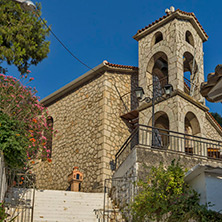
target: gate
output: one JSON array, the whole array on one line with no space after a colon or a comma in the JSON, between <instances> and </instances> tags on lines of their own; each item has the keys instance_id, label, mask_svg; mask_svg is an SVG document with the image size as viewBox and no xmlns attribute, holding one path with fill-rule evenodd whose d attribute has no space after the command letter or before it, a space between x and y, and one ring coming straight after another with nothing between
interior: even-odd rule
<instances>
[{"instance_id":1,"label":"gate","mask_svg":"<svg viewBox=\"0 0 222 222\"><path fill-rule=\"evenodd\" d=\"M4 199L5 204L6 212L9 215L6 221L10 221L12 220L15 222L33 222L33 210L34 206L35 188L35 175L23 170L5 168L6 175L8 188Z\"/></svg>"}]
</instances>

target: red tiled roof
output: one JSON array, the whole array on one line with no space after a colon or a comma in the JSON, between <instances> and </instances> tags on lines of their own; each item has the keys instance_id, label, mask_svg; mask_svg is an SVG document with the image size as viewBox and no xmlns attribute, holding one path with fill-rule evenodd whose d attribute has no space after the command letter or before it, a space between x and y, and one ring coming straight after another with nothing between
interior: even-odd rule
<instances>
[{"instance_id":1,"label":"red tiled roof","mask_svg":"<svg viewBox=\"0 0 222 222\"><path fill-rule=\"evenodd\" d=\"M144 28L141 29L137 31L137 35L138 34L149 28L154 25L163 20L171 15L176 13L176 12L180 12L182 14L192 16L198 24L199 26L206 36L208 39L208 35L207 34L200 23L196 17L194 13L191 13L185 12L179 9L178 9L174 12L170 13L168 13L157 20L153 22Z\"/></svg>"},{"instance_id":2,"label":"red tiled roof","mask_svg":"<svg viewBox=\"0 0 222 222\"><path fill-rule=\"evenodd\" d=\"M106 61L105 60L105 65L112 67L121 68L131 69L134 70L138 70L138 67L132 66L122 65L110 63Z\"/></svg>"}]
</instances>

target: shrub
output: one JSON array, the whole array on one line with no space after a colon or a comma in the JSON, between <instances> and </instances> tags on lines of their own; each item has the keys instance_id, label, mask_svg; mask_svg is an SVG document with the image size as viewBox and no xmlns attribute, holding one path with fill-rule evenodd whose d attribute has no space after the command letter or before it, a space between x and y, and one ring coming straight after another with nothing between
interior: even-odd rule
<instances>
[{"instance_id":1,"label":"shrub","mask_svg":"<svg viewBox=\"0 0 222 222\"><path fill-rule=\"evenodd\" d=\"M200 205L199 202L200 198L198 193L195 190L191 189L187 183L185 183L184 178L185 172L178 162L173 161L170 166L166 169L164 169L162 162L158 168L152 167L146 181L142 181L138 182L139 192L131 206L132 213L134 221L140 222L149 221L165 221L172 222L177 221L182 222L189 221L189 219L193 219L196 221L206 222L208 221L215 222L222 221L222 215L214 211L207 209L207 205Z\"/></svg>"},{"instance_id":2,"label":"shrub","mask_svg":"<svg viewBox=\"0 0 222 222\"><path fill-rule=\"evenodd\" d=\"M47 124L47 112L45 108L40 104L36 95L36 90L21 83L21 81L11 76L0 74L0 125L1 123L0 132L0 148L4 153L7 163L14 166L21 166L23 161L26 165L28 160L35 158L41 158L45 159L49 156L50 150L47 149L46 145L47 139L44 135L49 131L54 130L49 126ZM28 77L26 76L21 79L23 81ZM33 81L33 78L30 78L29 81Z\"/></svg>"}]
</instances>

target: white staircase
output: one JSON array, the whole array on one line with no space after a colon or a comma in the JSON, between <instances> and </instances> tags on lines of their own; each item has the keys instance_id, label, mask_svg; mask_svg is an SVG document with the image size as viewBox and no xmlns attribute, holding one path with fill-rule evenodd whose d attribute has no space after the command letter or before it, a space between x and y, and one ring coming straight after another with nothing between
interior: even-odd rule
<instances>
[{"instance_id":1,"label":"white staircase","mask_svg":"<svg viewBox=\"0 0 222 222\"><path fill-rule=\"evenodd\" d=\"M98 221L95 214L94 209L103 209L103 201L104 193L90 193L74 192L66 191L44 190L36 190L35 194L34 207L34 222L96 222Z\"/></svg>"}]
</instances>

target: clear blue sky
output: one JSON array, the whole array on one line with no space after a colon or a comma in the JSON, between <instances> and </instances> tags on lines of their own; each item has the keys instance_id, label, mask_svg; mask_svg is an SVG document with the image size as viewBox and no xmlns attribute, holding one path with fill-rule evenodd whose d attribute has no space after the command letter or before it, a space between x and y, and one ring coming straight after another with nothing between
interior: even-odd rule
<instances>
[{"instance_id":1,"label":"clear blue sky","mask_svg":"<svg viewBox=\"0 0 222 222\"><path fill-rule=\"evenodd\" d=\"M85 0L78 1L72 0L41 0L42 8L42 15L48 22L54 32L72 52L89 66L94 67L106 60L113 63L128 65L138 66L138 60L137 41L131 37L139 30L165 14L164 10L172 5L176 8L189 12L194 12L199 21L209 36L209 40L204 43L204 60L205 80L208 73L213 72L216 65L222 63L222 17L221 15L222 1L196 0L182 0L178 1L160 0L141 0L137 1L133 0L114 0L110 1L94 0L95 1ZM52 35L48 38L51 41L50 52L47 59L46 59L36 67L31 67L32 75L35 79L33 84L37 89L41 99L45 97L86 72L88 69L71 57L57 41ZM207 103L212 112L217 112L222 115L222 104ZM16 75L16 69L10 68L9 74Z\"/></svg>"}]
</instances>

